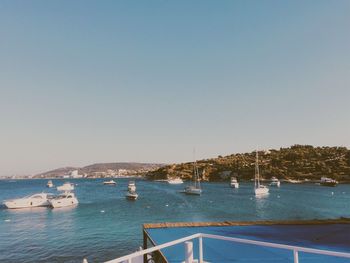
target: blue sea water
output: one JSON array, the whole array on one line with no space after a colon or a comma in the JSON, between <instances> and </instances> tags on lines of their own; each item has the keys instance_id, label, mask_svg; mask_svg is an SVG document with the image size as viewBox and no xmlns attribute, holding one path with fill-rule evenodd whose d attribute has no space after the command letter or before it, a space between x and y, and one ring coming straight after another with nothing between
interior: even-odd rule
<instances>
[{"instance_id":1,"label":"blue sea water","mask_svg":"<svg viewBox=\"0 0 350 263\"><path fill-rule=\"evenodd\" d=\"M127 201L124 196L127 188L128 179L117 179L118 186L104 186L101 179L78 179L69 181L76 184L75 192L80 202L78 206L58 209L40 208L12 210L0 207L0 262L81 262L85 256L89 262L101 262L112 259L137 250L142 244L142 223L191 221L258 220L311 219L350 217L350 185L340 185L334 188L324 187L313 184L284 184L279 188L270 188L270 193L267 197L256 199L253 194L253 184L249 182L241 183L239 189L231 189L227 183L203 183L203 196L188 196L178 192L186 185L172 185L162 182L155 182L143 180L136 180L137 190L140 198L136 201ZM49 192L56 192L45 188L47 180L20 180L14 181L0 180L0 201L44 191ZM61 185L64 180L53 180L55 185Z\"/></svg>"}]
</instances>

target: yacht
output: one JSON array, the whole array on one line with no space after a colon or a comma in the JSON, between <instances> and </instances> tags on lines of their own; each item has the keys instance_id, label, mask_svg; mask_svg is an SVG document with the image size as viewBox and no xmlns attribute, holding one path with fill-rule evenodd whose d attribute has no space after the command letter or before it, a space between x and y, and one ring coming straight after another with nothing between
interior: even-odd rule
<instances>
[{"instance_id":1,"label":"yacht","mask_svg":"<svg viewBox=\"0 0 350 263\"><path fill-rule=\"evenodd\" d=\"M270 186L275 186L280 187L280 182L278 178L274 177L271 178Z\"/></svg>"},{"instance_id":2,"label":"yacht","mask_svg":"<svg viewBox=\"0 0 350 263\"><path fill-rule=\"evenodd\" d=\"M106 185L116 185L117 183L113 180L109 180L111 181L104 181L103 184Z\"/></svg>"},{"instance_id":3,"label":"yacht","mask_svg":"<svg viewBox=\"0 0 350 263\"><path fill-rule=\"evenodd\" d=\"M183 184L183 180L180 178L174 178L172 179L168 179L167 183L168 182L170 184Z\"/></svg>"},{"instance_id":4,"label":"yacht","mask_svg":"<svg viewBox=\"0 0 350 263\"><path fill-rule=\"evenodd\" d=\"M47 187L50 188L54 187L52 180L49 180L47 183Z\"/></svg>"},{"instance_id":5,"label":"yacht","mask_svg":"<svg viewBox=\"0 0 350 263\"><path fill-rule=\"evenodd\" d=\"M194 183L191 185L186 187L183 192L188 195L201 195L202 191L200 184L198 168L195 160L193 164L194 176Z\"/></svg>"},{"instance_id":6,"label":"yacht","mask_svg":"<svg viewBox=\"0 0 350 263\"><path fill-rule=\"evenodd\" d=\"M324 177L322 177L320 183L320 185L325 186L330 186L335 187L336 185L337 187L338 181L335 180L330 178Z\"/></svg>"},{"instance_id":7,"label":"yacht","mask_svg":"<svg viewBox=\"0 0 350 263\"><path fill-rule=\"evenodd\" d=\"M36 194L29 196L17 199L8 200L4 202L4 204L7 208L12 209L24 208L39 207L48 206L49 204L49 199L51 195L46 193L38 193L40 194Z\"/></svg>"},{"instance_id":8,"label":"yacht","mask_svg":"<svg viewBox=\"0 0 350 263\"><path fill-rule=\"evenodd\" d=\"M136 192L136 186L134 181L130 181L128 185L128 191L126 195L126 198L130 200L136 200L138 198L138 194Z\"/></svg>"},{"instance_id":9,"label":"yacht","mask_svg":"<svg viewBox=\"0 0 350 263\"><path fill-rule=\"evenodd\" d=\"M269 193L269 188L267 186L260 184L260 175L259 171L258 156L258 151L256 151L256 155L255 172L255 196L260 196L265 195Z\"/></svg>"},{"instance_id":10,"label":"yacht","mask_svg":"<svg viewBox=\"0 0 350 263\"><path fill-rule=\"evenodd\" d=\"M49 203L52 208L58 208L71 206L79 204L78 203L78 199L76 198L74 193L66 191L66 192L55 197L49 200Z\"/></svg>"},{"instance_id":11,"label":"yacht","mask_svg":"<svg viewBox=\"0 0 350 263\"><path fill-rule=\"evenodd\" d=\"M128 185L128 191L131 192L135 192L136 190L136 186L135 181L130 181Z\"/></svg>"},{"instance_id":12,"label":"yacht","mask_svg":"<svg viewBox=\"0 0 350 263\"><path fill-rule=\"evenodd\" d=\"M237 177L231 177L230 186L233 188L239 188L239 184L236 178Z\"/></svg>"},{"instance_id":13,"label":"yacht","mask_svg":"<svg viewBox=\"0 0 350 263\"><path fill-rule=\"evenodd\" d=\"M60 191L70 191L74 190L74 184L68 183L69 182L65 183L62 185L57 187L57 190Z\"/></svg>"},{"instance_id":14,"label":"yacht","mask_svg":"<svg viewBox=\"0 0 350 263\"><path fill-rule=\"evenodd\" d=\"M126 195L126 198L130 200L136 200L138 198L138 194L135 192L130 192L128 191Z\"/></svg>"}]
</instances>

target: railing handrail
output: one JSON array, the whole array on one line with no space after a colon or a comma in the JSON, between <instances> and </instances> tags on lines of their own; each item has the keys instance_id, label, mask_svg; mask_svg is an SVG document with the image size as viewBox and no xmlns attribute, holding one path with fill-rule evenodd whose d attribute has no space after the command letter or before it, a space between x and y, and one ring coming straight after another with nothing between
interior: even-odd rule
<instances>
[{"instance_id":1,"label":"railing handrail","mask_svg":"<svg viewBox=\"0 0 350 263\"><path fill-rule=\"evenodd\" d=\"M303 252L308 253L325 255L346 258L350 258L350 253L333 251L302 247L298 246L288 245L276 243L239 238L229 237L218 235L208 234L202 233L198 233L172 241L143 250L135 252L134 253L105 262L106 263L118 263L130 260L131 259L140 256L172 246L181 243L198 238L205 238L221 240L239 243L249 244L253 245L283 249L293 251Z\"/></svg>"},{"instance_id":2,"label":"railing handrail","mask_svg":"<svg viewBox=\"0 0 350 263\"><path fill-rule=\"evenodd\" d=\"M256 245L260 246L276 248L289 250L293 251L294 250L301 252L316 254L320 254L325 255L342 257L346 258L350 258L350 253L333 251L302 247L298 246L288 245L276 243L246 239L229 237L218 235L209 234L201 233L201 237L206 238L222 240L234 242L238 243L242 243Z\"/></svg>"},{"instance_id":3,"label":"railing handrail","mask_svg":"<svg viewBox=\"0 0 350 263\"><path fill-rule=\"evenodd\" d=\"M131 258L136 258L134 257L142 256L149 253L168 247L191 240L197 238L199 238L201 234L199 233L192 235L182 238L172 241L159 245L154 247L139 251L133 253L116 259L105 262L106 263L117 263L125 261Z\"/></svg>"}]
</instances>

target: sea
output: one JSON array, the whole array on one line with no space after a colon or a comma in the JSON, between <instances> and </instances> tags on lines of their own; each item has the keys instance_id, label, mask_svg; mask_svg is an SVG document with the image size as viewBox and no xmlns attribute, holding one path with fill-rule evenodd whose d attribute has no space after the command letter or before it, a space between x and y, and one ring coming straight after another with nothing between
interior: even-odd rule
<instances>
[{"instance_id":1,"label":"sea","mask_svg":"<svg viewBox=\"0 0 350 263\"><path fill-rule=\"evenodd\" d=\"M158 182L139 179L135 179L139 198L135 201L126 200L125 196L129 179L115 179L118 185L114 186L103 185L103 179L72 179L68 181L75 184L75 192L80 204L73 207L53 209L49 208L15 209L7 209L1 204L0 209L0 263L17 262L77 262L81 263L84 258L90 262L102 262L116 258L138 250L142 243L142 227L143 223L202 221L209 222L222 221L283 220L306 219L334 219L344 217L350 217L350 184L342 184L335 187L325 187L311 183L299 184L282 183L280 188L270 186L270 194L262 198L254 198L253 182L241 182L239 189L230 188L229 182L218 182L202 183L203 192L201 196L189 196L180 192L189 182L179 185L170 185L165 182ZM7 199L21 197L40 192L48 192L57 194L55 189L46 188L47 180L0 180L0 203ZM65 180L52 180L55 186L63 185Z\"/></svg>"}]
</instances>

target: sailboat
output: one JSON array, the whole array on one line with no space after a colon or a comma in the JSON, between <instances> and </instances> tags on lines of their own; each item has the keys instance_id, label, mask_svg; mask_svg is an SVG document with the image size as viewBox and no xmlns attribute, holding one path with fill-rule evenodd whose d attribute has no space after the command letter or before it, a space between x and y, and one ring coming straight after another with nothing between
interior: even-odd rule
<instances>
[{"instance_id":1,"label":"sailboat","mask_svg":"<svg viewBox=\"0 0 350 263\"><path fill-rule=\"evenodd\" d=\"M267 186L260 184L260 175L259 171L258 156L258 151L256 151L256 155L255 172L255 196L259 196L268 194L269 192L269 188Z\"/></svg>"},{"instance_id":2,"label":"sailboat","mask_svg":"<svg viewBox=\"0 0 350 263\"><path fill-rule=\"evenodd\" d=\"M196 160L195 159L193 163L194 169L194 182L193 184L189 186L184 189L184 193L190 195L201 195L202 191L200 184L198 168L196 162Z\"/></svg>"}]
</instances>

